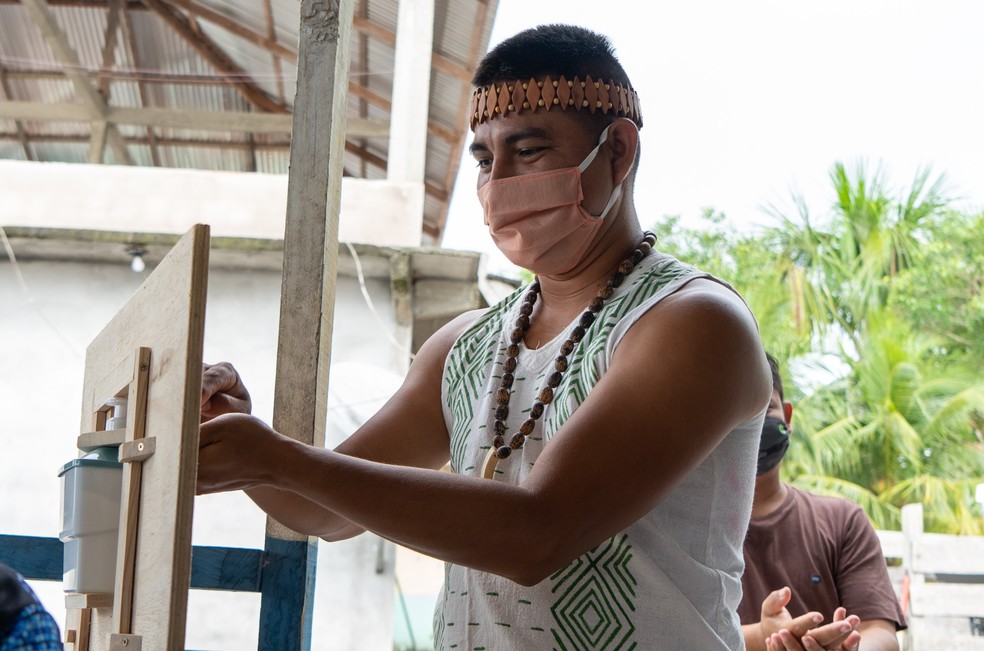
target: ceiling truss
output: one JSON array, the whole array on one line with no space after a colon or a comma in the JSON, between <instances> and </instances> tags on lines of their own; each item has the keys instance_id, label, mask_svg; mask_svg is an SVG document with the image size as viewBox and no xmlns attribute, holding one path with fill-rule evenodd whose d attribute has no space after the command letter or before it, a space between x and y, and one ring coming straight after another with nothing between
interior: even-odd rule
<instances>
[{"instance_id":1,"label":"ceiling truss","mask_svg":"<svg viewBox=\"0 0 984 651\"><path fill-rule=\"evenodd\" d=\"M10 120L6 129L0 125L0 142L15 142L26 160L39 160L38 147L48 143L88 144L86 160L91 163L137 164L130 152L144 151L142 161L158 166L171 164L172 151L183 146L241 152L244 169L256 171L258 152L289 152L292 120L283 67L298 64L297 46L278 37L274 21L273 0L257 0L259 11L252 21L241 21L198 0L0 0L0 5L21 5L47 43L56 63L36 63L16 60L0 61L0 119ZM384 174L387 166L384 141L389 138L389 120L368 117L391 112L391 100L370 88L366 82L370 70L364 70L350 79L348 91L355 109L347 120L345 150L360 162L346 174L368 178L372 168ZM134 13L151 14L192 49L214 72L214 77L143 69L133 25ZM205 111L158 105L158 86L207 85L233 88L250 109L235 111ZM85 65L55 18L50 7L92 8L106 10L99 53ZM436 52L431 55L432 68L462 83L458 107L467 108L470 94L470 68L483 52L482 36L494 12L495 0L478 0L486 14L472 24L467 66ZM216 28L247 42L269 54L274 83L262 88L216 41ZM359 61L367 61L371 40L396 48L396 31L372 21L368 10L371 0L357 0L353 26L353 45L363 53ZM425 194L444 206L436 220L425 218L424 233L439 239L460 161L454 159L442 169L443 186L433 181L425 182ZM17 95L23 84L46 80L68 81L75 92L76 101L38 102L29 95ZM432 119L427 124L428 136L444 142L448 152L461 151L468 133ZM121 107L113 104L114 82L134 84L138 106ZM35 125L46 122L89 125L86 133L70 127L41 134ZM168 130L186 130L192 133L176 134Z\"/></svg>"}]
</instances>

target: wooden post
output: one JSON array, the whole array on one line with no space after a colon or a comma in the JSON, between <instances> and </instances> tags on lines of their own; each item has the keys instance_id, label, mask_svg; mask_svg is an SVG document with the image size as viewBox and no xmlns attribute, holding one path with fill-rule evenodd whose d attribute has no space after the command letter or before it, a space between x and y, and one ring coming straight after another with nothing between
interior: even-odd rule
<instances>
[{"instance_id":1,"label":"wooden post","mask_svg":"<svg viewBox=\"0 0 984 651\"><path fill-rule=\"evenodd\" d=\"M349 44L355 0L301 0L296 96L294 103L286 223L273 426L278 431L309 444L323 446L326 424L326 404L337 266L338 230L350 48ZM263 593L276 589L279 597L262 599L259 649L310 649L317 539L299 534L268 518L265 549L269 562L262 573Z\"/></svg>"},{"instance_id":2,"label":"wooden post","mask_svg":"<svg viewBox=\"0 0 984 651\"><path fill-rule=\"evenodd\" d=\"M905 651L914 651L920 648L920 633L921 623L917 621L918 617L913 608L912 597L915 592L917 596L925 582L925 575L914 571L915 560L914 555L914 544L923 533L923 506L919 502L902 506L903 560L904 578L906 582L908 594L906 598L908 606L906 615L908 627L905 636Z\"/></svg>"}]
</instances>

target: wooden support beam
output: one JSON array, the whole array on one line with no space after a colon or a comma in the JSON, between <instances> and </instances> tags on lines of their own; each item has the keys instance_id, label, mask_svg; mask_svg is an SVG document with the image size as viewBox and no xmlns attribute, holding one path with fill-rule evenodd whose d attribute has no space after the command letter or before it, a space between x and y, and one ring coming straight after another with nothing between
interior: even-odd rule
<instances>
[{"instance_id":1,"label":"wooden support beam","mask_svg":"<svg viewBox=\"0 0 984 651\"><path fill-rule=\"evenodd\" d=\"M103 70L93 70L86 73L100 77L128 81L137 81L139 85L160 84L178 85L183 84L198 86L211 83L222 86L229 85L229 81L221 77L210 78L199 75L193 75L147 71L136 75L127 71ZM351 138L388 138L388 121L350 118L347 133ZM372 91L352 80L349 89L349 94L388 112L393 108L389 99ZM63 79L65 75L59 70L12 69L7 67L6 74L9 79ZM460 140L459 131L429 120L428 127L428 134L450 143ZM3 116L9 116L15 109L7 108ZM239 113L243 115L266 115L264 114ZM466 95L470 98L470 87L466 90ZM180 128L198 128L193 126ZM289 131L289 125L284 130ZM262 131L270 129L258 129Z\"/></svg>"},{"instance_id":2,"label":"wooden support beam","mask_svg":"<svg viewBox=\"0 0 984 651\"><path fill-rule=\"evenodd\" d=\"M323 444L326 419L327 378L334 305L334 286L337 269L338 227L349 55L353 0L342 0L336 5L326 5L315 0L301 0L301 42L292 139L288 185L283 280L281 296L281 315L273 426L279 431L295 433L310 443Z\"/></svg>"},{"instance_id":3,"label":"wooden support beam","mask_svg":"<svg viewBox=\"0 0 984 651\"><path fill-rule=\"evenodd\" d=\"M114 124L127 124L161 128L172 128L207 131L242 132L284 134L291 133L292 115L266 113L198 111L178 109L108 107L105 121ZM89 121L85 108L80 104L0 101L0 118L39 121ZM388 123L382 120L347 118L346 131L349 137L388 138Z\"/></svg>"},{"instance_id":4,"label":"wooden support beam","mask_svg":"<svg viewBox=\"0 0 984 651\"><path fill-rule=\"evenodd\" d=\"M241 68L216 44L204 34L200 32L188 18L168 2L161 0L141 0L146 5L180 36L222 76L227 79L248 102L262 111L273 113L290 113L288 108L274 100L250 78L249 74Z\"/></svg>"},{"instance_id":5,"label":"wooden support beam","mask_svg":"<svg viewBox=\"0 0 984 651\"><path fill-rule=\"evenodd\" d=\"M231 85L226 78L216 75L174 73L156 70L122 70L85 68L80 71L91 77L104 78L122 81L138 81L149 84L207 86L211 85L220 86L226 86ZM44 68L15 68L7 67L7 74L10 79L48 79L65 80L65 74L62 69ZM127 12L133 12L132 8Z\"/></svg>"},{"instance_id":6,"label":"wooden support beam","mask_svg":"<svg viewBox=\"0 0 984 651\"><path fill-rule=\"evenodd\" d=\"M349 88L349 94L366 101L375 106L388 112L392 110L391 102L389 99L375 92L364 86L358 84L352 83Z\"/></svg>"},{"instance_id":7,"label":"wooden support beam","mask_svg":"<svg viewBox=\"0 0 984 651\"><path fill-rule=\"evenodd\" d=\"M355 0L327 3L316 0L301 0L298 69L288 184L280 321L273 419L274 428L311 445L323 446L327 421L327 396L338 255L338 229L345 134L351 27ZM278 599L264 599L261 608L261 630L302 631L301 648L309 650L317 539L296 533L268 517L266 548L271 552L286 546L292 557L301 561L290 564L298 571L292 583L304 590L306 616L302 622L286 621L294 609L282 610ZM261 639L261 648L284 649L282 638L268 641Z\"/></svg>"},{"instance_id":8,"label":"wooden support beam","mask_svg":"<svg viewBox=\"0 0 984 651\"><path fill-rule=\"evenodd\" d=\"M63 73L72 82L76 92L83 101L89 120L105 119L106 105L103 99L85 76L80 73L81 63L75 51L68 42L63 31L57 23L45 0L23 0L22 4L38 28L57 59L66 66Z\"/></svg>"},{"instance_id":9,"label":"wooden support beam","mask_svg":"<svg viewBox=\"0 0 984 651\"><path fill-rule=\"evenodd\" d=\"M285 86L283 76L283 68L281 62L281 57L277 52L271 51L271 56L277 88L279 101L283 104L286 104L285 95ZM267 30L266 36L268 40L276 46L279 46L277 39L272 6L272 0L263 0L264 20Z\"/></svg>"},{"instance_id":10,"label":"wooden support beam","mask_svg":"<svg viewBox=\"0 0 984 651\"><path fill-rule=\"evenodd\" d=\"M251 592L261 592L261 568L266 562L263 551L255 549L206 546L194 546L192 556L190 586L195 589L221 590ZM63 543L58 538L0 534L0 561L13 569L29 580L63 581Z\"/></svg>"},{"instance_id":11,"label":"wooden support beam","mask_svg":"<svg viewBox=\"0 0 984 651\"><path fill-rule=\"evenodd\" d=\"M354 28L357 32L367 35L395 48L397 39L395 32L366 18L356 17L354 21ZM433 68L456 78L470 84L471 71L466 67L438 53L432 53L431 58L431 64Z\"/></svg>"},{"instance_id":12,"label":"wooden support beam","mask_svg":"<svg viewBox=\"0 0 984 651\"><path fill-rule=\"evenodd\" d=\"M109 125L106 121L100 120L90 122L91 128L91 134L89 142L90 146L87 158L88 164L102 164Z\"/></svg>"},{"instance_id":13,"label":"wooden support beam","mask_svg":"<svg viewBox=\"0 0 984 651\"><path fill-rule=\"evenodd\" d=\"M267 113L200 111L177 109L108 107L106 115L99 119L115 124L131 124L135 125L213 131L251 132L260 133L290 133L292 119L291 115ZM87 121L91 119L85 106L80 104L29 102L2 102L0 106L0 118L23 119L42 121Z\"/></svg>"},{"instance_id":14,"label":"wooden support beam","mask_svg":"<svg viewBox=\"0 0 984 651\"><path fill-rule=\"evenodd\" d=\"M120 16L122 4L121 0L113 0L110 4L107 15L107 24L104 34L104 41L102 53L102 69L110 69L115 67L115 53L120 22ZM98 91L105 102L109 102L111 91L111 78L103 77L99 79Z\"/></svg>"},{"instance_id":15,"label":"wooden support beam","mask_svg":"<svg viewBox=\"0 0 984 651\"><path fill-rule=\"evenodd\" d=\"M193 0L163 0L167 4L183 9L195 17L200 18L267 50L276 56L281 57L293 63L297 61L297 51L277 42L275 36L271 37L270 33L264 35L244 25L240 22Z\"/></svg>"},{"instance_id":16,"label":"wooden support beam","mask_svg":"<svg viewBox=\"0 0 984 651\"><path fill-rule=\"evenodd\" d=\"M119 8L122 15L122 28L126 50L135 68L140 69L140 60L138 56L132 23L128 5L123 4L125 0L111 0L114 6ZM156 134L152 126L147 125L146 130L153 166L161 166L161 159ZM141 79L137 79L137 85L141 106L147 107L147 96L146 83Z\"/></svg>"},{"instance_id":17,"label":"wooden support beam","mask_svg":"<svg viewBox=\"0 0 984 651\"><path fill-rule=\"evenodd\" d=\"M109 122L106 118L108 107L105 101L85 76L79 71L82 67L77 54L70 44L51 12L46 0L22 0L22 4L29 14L58 60L65 64L64 74L72 81L77 93L83 101L90 122ZM106 141L112 146L118 162L125 164L134 164L115 126L109 124L104 135L97 125L93 132L93 146L90 150L90 161L93 157L93 149L98 149L99 160Z\"/></svg>"},{"instance_id":18,"label":"wooden support beam","mask_svg":"<svg viewBox=\"0 0 984 651\"><path fill-rule=\"evenodd\" d=\"M175 147L184 147L245 150L251 146L258 151L289 151L290 144L289 139L261 142L253 140L252 146L248 140L227 140L184 138L169 137L165 138L156 137L152 142L147 136L124 136L124 141L127 145L142 146ZM35 134L25 136L27 144L40 143L89 143L89 136L73 134ZM18 134L14 132L0 132L0 141L19 140Z\"/></svg>"},{"instance_id":19,"label":"wooden support beam","mask_svg":"<svg viewBox=\"0 0 984 651\"><path fill-rule=\"evenodd\" d=\"M16 138L20 143L27 161L32 161L36 160L29 146L27 138L27 134L20 120L14 120ZM11 101L13 97L7 78L5 68L0 65L0 93L5 101Z\"/></svg>"}]
</instances>

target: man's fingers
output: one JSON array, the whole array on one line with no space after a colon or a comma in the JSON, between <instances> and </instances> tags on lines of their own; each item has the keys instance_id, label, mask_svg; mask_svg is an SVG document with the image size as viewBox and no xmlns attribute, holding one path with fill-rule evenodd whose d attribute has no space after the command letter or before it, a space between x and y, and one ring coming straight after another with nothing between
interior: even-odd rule
<instances>
[{"instance_id":1,"label":"man's fingers","mask_svg":"<svg viewBox=\"0 0 984 651\"><path fill-rule=\"evenodd\" d=\"M803 649L796 636L786 628L778 633L773 635L772 638L774 640L777 651L802 651Z\"/></svg>"},{"instance_id":2,"label":"man's fingers","mask_svg":"<svg viewBox=\"0 0 984 651\"><path fill-rule=\"evenodd\" d=\"M784 587L770 593L765 599L762 604L761 612L762 618L779 616L782 612L783 608L787 605L791 598L791 592L788 587Z\"/></svg>"},{"instance_id":3,"label":"man's fingers","mask_svg":"<svg viewBox=\"0 0 984 651\"><path fill-rule=\"evenodd\" d=\"M813 639L824 649L834 649L843 643L854 629L857 624L849 619L831 623L821 627L807 631L805 635Z\"/></svg>"},{"instance_id":4,"label":"man's fingers","mask_svg":"<svg viewBox=\"0 0 984 651\"><path fill-rule=\"evenodd\" d=\"M250 413L251 409L251 398L235 368L230 363L223 362L216 364L203 364L201 403L201 421L205 422L214 417L229 412Z\"/></svg>"},{"instance_id":5,"label":"man's fingers","mask_svg":"<svg viewBox=\"0 0 984 651\"><path fill-rule=\"evenodd\" d=\"M822 622L823 618L819 612L810 612L793 619L783 627L790 631L794 636L798 638L802 636Z\"/></svg>"},{"instance_id":6,"label":"man's fingers","mask_svg":"<svg viewBox=\"0 0 984 651\"><path fill-rule=\"evenodd\" d=\"M842 644L843 645L839 648L844 651L858 651L861 640L861 634L855 629Z\"/></svg>"},{"instance_id":7,"label":"man's fingers","mask_svg":"<svg viewBox=\"0 0 984 651\"><path fill-rule=\"evenodd\" d=\"M804 635L801 639L802 645L805 651L827 651L824 646L822 646L812 637L808 635Z\"/></svg>"}]
</instances>

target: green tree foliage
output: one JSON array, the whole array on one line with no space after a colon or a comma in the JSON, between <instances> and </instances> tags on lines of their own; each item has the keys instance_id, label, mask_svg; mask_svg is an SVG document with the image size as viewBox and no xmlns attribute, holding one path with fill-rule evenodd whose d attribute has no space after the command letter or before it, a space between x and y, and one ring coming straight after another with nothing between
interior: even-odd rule
<instances>
[{"instance_id":1,"label":"green tree foliage","mask_svg":"<svg viewBox=\"0 0 984 651\"><path fill-rule=\"evenodd\" d=\"M807 490L846 497L860 504L879 528L897 528L902 504L923 502L930 531L984 534L984 519L973 498L974 486L984 481L984 348L978 342L984 341L984 215L953 211L945 178L922 170L903 191L891 192L882 171L859 164L852 170L838 162L829 174L834 196L829 212L813 218L803 198L793 196L793 215L773 207L766 210L774 223L757 233L737 233L718 212L705 211L701 228L682 228L678 218L668 217L655 225L661 249L732 282L756 314L766 348L783 363L785 393L795 401L794 441L783 468L786 479ZM817 358L834 360L820 373Z\"/></svg>"},{"instance_id":2,"label":"green tree foliage","mask_svg":"<svg viewBox=\"0 0 984 651\"><path fill-rule=\"evenodd\" d=\"M888 303L895 313L906 315L924 330L938 336L941 344L933 351L943 363L962 358L971 367L984 368L984 245L984 212L969 216L949 211L928 222L922 234L920 245L913 254L911 266L900 273Z\"/></svg>"}]
</instances>

